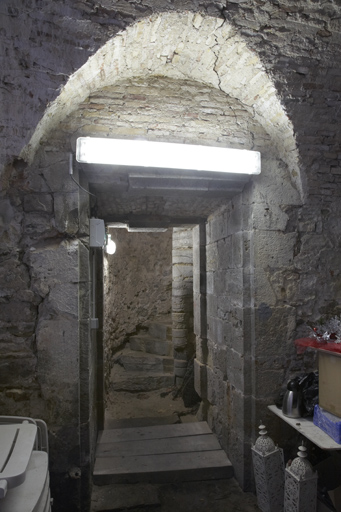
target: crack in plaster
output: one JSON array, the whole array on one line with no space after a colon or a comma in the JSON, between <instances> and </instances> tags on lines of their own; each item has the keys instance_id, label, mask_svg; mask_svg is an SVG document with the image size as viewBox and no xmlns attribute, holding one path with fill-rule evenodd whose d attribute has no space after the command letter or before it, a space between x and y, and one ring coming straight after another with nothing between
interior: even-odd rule
<instances>
[{"instance_id":1,"label":"crack in plaster","mask_svg":"<svg viewBox=\"0 0 341 512\"><path fill-rule=\"evenodd\" d=\"M215 39L216 43L211 49L215 56L216 57L215 62L213 66L213 70L217 77L218 82L218 86L219 90L223 92L221 86L221 79L219 74L216 68L217 68L217 63L219 58L220 50L220 46L218 42L218 38L216 34L215 36ZM215 49L216 47L218 51L216 52L215 53Z\"/></svg>"}]
</instances>

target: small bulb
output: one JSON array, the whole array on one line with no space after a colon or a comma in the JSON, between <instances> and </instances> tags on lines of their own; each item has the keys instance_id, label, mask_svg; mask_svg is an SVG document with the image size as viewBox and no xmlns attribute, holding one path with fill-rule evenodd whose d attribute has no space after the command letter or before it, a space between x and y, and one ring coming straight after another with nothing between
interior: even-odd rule
<instances>
[{"instance_id":1,"label":"small bulb","mask_svg":"<svg viewBox=\"0 0 341 512\"><path fill-rule=\"evenodd\" d=\"M116 251L116 243L111 239L111 235L109 234L107 235L107 239L106 250L107 254L111 255L115 253Z\"/></svg>"}]
</instances>

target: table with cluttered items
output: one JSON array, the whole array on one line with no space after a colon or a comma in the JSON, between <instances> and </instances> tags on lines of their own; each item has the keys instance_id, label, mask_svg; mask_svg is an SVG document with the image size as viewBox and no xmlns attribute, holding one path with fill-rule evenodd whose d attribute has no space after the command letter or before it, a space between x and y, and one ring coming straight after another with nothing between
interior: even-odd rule
<instances>
[{"instance_id":1,"label":"table with cluttered items","mask_svg":"<svg viewBox=\"0 0 341 512\"><path fill-rule=\"evenodd\" d=\"M323 494L327 508L317 510L334 510L341 512L341 344L329 343L321 344L320 340L305 338L295 342L299 350L303 350L309 346L318 351L318 371L300 375L287 382L286 389L281 394L275 404L268 406L269 410L313 444L329 454L319 462L313 467L318 475L319 487Z\"/></svg>"},{"instance_id":2,"label":"table with cluttered items","mask_svg":"<svg viewBox=\"0 0 341 512\"><path fill-rule=\"evenodd\" d=\"M291 418L283 414L282 410L275 405L268 406L269 410L275 414L280 418L287 423L297 431L303 436L320 448L326 450L341 450L341 445L335 441L326 433L313 423L313 419L308 417L306 418Z\"/></svg>"}]
</instances>

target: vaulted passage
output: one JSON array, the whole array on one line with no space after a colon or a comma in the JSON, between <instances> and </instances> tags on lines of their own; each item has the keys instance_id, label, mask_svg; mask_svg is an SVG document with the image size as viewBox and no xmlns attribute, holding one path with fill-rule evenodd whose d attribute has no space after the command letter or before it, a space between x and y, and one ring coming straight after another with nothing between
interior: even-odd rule
<instances>
[{"instance_id":1,"label":"vaulted passage","mask_svg":"<svg viewBox=\"0 0 341 512\"><path fill-rule=\"evenodd\" d=\"M98 430L104 429L106 401L120 377L142 365L165 370L175 389L182 389L184 369L191 368L193 389L199 398L195 419L206 424L233 465L235 478L243 489L253 489L251 449L260 419L266 419L280 442L267 408L291 376L317 367L314 354L296 355L293 341L322 318L341 314L340 257L340 139L337 127L340 102L340 8L333 0L288 2L254 1L218 3L188 1L184 12L177 2L64 2L3 0L0 22L2 68L0 72L3 97L0 128L1 181L0 206L0 326L1 344L0 401L3 414L42 418L47 424L50 438L51 486L56 512L85 511L89 509ZM254 150L261 152L262 174L252 177L188 171L184 174L161 170L78 164L74 158L76 139L82 136L159 141ZM90 245L90 217L102 220L117 243L117 255L110 256ZM146 339L158 319L166 315L170 333L152 347L171 347L170 353L145 356L152 345ZM126 289L136 283L133 300ZM161 234L146 232L151 229L163 229ZM73 176L68 166L72 154Z\"/></svg>"},{"instance_id":2,"label":"vaulted passage","mask_svg":"<svg viewBox=\"0 0 341 512\"><path fill-rule=\"evenodd\" d=\"M30 169L32 187L43 175L54 195L58 229L87 232L87 215L99 217L108 225L126 225L129 229L164 228L173 234L172 268L182 259L185 266L171 284L173 292L172 306L167 313L172 328L170 356L175 359L169 377L180 387L185 370L190 361L195 374L192 384L201 403L197 418L208 422L231 459L239 482L247 488L250 477L250 452L244 450L250 443L257 416L257 397L260 392L254 365L257 357L253 340L255 333L254 318L255 285L255 248L269 228L273 237L273 226L266 216L270 205L282 217L284 208L301 203L300 173L294 172L296 153L291 126L279 103L272 85L260 63L247 49L241 38L226 23L192 14L166 15L142 21L111 41L71 78L59 97L49 108L22 155L33 162ZM184 174L73 163L75 181L91 191L90 197L67 177L68 153L74 151L76 138L81 136L100 136L223 146L260 151L262 156L262 174L256 177L188 171ZM110 286L102 291L103 277L110 260L106 259L102 270L101 256L91 249L92 280L97 294L93 311L104 330L90 331L91 349L80 367L84 388L82 413L86 414L89 392L96 382L95 403L91 421L104 426L104 405L107 391L115 393L121 387L130 392L135 386L133 377L119 376L137 362L124 352L133 342L133 336L157 319L157 312L138 313L143 303L124 305L119 296L111 301L110 295L119 293L119 288ZM50 322L41 318L37 336L39 346L44 346L50 333ZM40 371L46 380L46 398L50 397L55 371L47 372L41 358ZM77 257L81 261L80 280L88 280L84 257L87 251L86 243ZM188 281L185 252L191 246L192 280ZM95 382L87 373L87 359L97 361ZM142 250L137 241L122 258L132 259L133 254ZM188 236L175 243L177 230L187 230ZM87 332L80 330L80 344L87 347ZM39 259L35 249L29 257L33 268ZM121 273L121 284L138 276L134 275ZM106 305L102 313L101 305L103 291L106 295ZM140 378L151 381L151 375L144 371ZM75 216L77 211L83 212L81 225ZM85 302L80 321L84 321L87 315ZM185 303L187 295L191 297L191 311ZM252 426L245 416L246 408L251 414ZM280 317L285 318L288 312L279 310ZM78 329L69 325L76 338ZM45 348L45 361L51 349ZM161 279L156 272L150 279ZM164 46L166 29L168 46ZM197 65L191 66L195 54ZM40 148L33 160L39 142Z\"/></svg>"}]
</instances>

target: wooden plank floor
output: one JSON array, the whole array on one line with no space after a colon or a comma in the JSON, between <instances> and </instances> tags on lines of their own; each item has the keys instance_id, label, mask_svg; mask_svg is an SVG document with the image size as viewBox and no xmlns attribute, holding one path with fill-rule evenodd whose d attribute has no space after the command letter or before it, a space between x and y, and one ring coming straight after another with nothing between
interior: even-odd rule
<instances>
[{"instance_id":1,"label":"wooden plank floor","mask_svg":"<svg viewBox=\"0 0 341 512\"><path fill-rule=\"evenodd\" d=\"M228 478L233 477L233 468L225 453L221 448L217 439L210 429L206 422L191 423L105 430L99 433L94 472L94 483L98 485L104 485L112 483L125 483L148 482L159 483L179 480L186 481Z\"/></svg>"}]
</instances>

